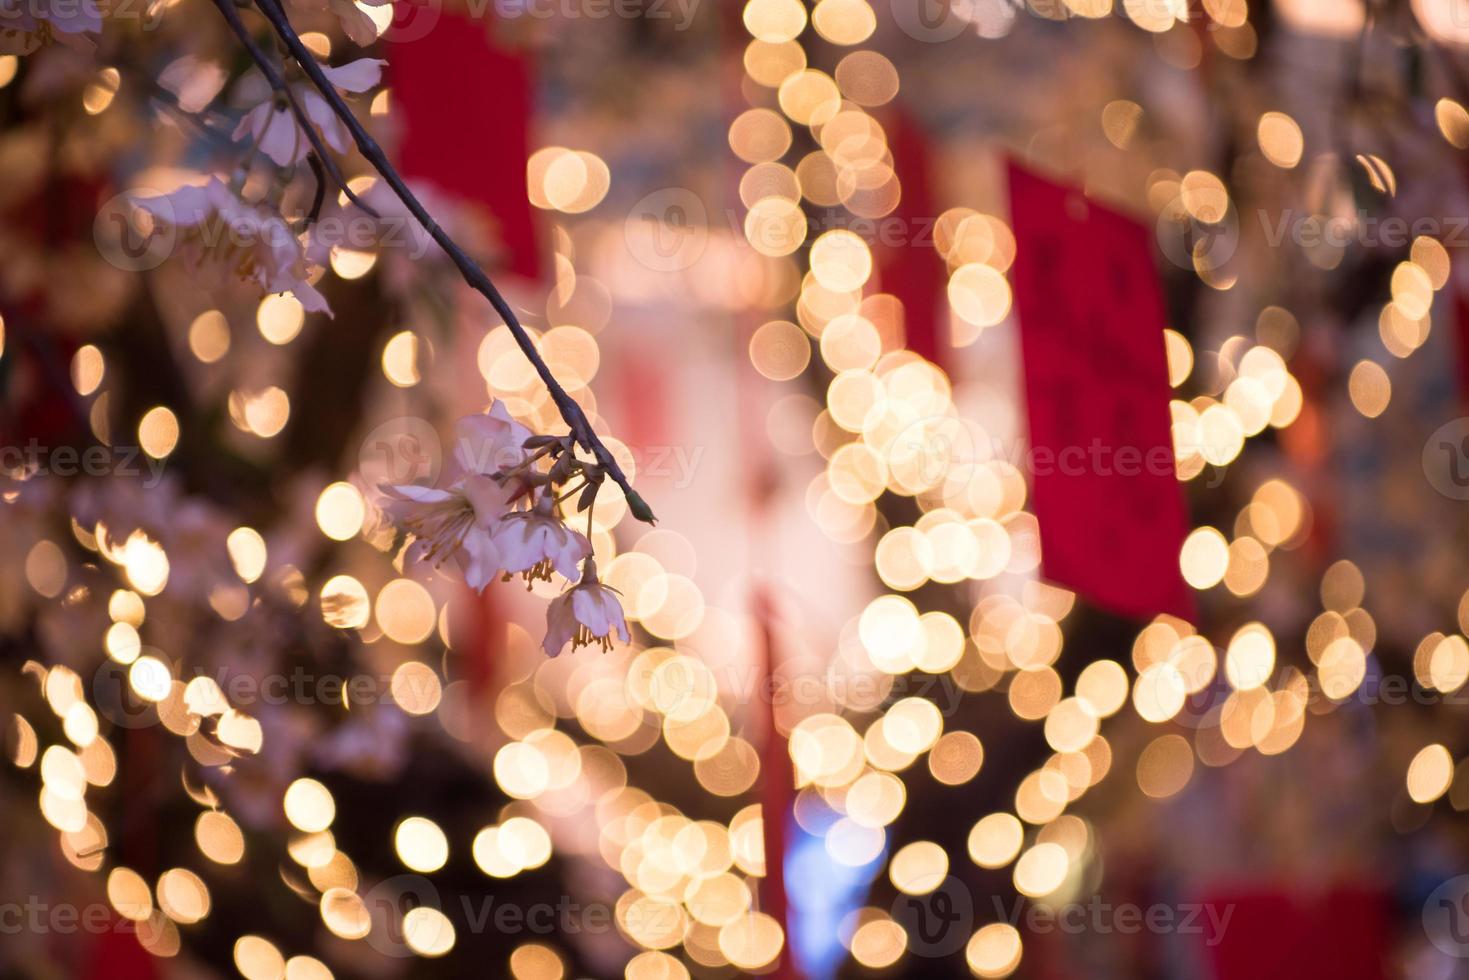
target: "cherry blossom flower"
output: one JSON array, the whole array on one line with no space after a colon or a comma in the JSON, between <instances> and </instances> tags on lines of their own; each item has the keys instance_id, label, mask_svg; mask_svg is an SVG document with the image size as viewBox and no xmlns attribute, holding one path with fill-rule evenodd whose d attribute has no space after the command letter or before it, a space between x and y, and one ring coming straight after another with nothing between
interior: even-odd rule
<instances>
[{"instance_id":1,"label":"cherry blossom flower","mask_svg":"<svg viewBox=\"0 0 1469 980\"><path fill-rule=\"evenodd\" d=\"M453 457L446 488L386 484L382 489L391 501L384 509L394 523L418 537L408 557L441 563L453 557L470 587L481 591L502 568L501 549L494 535L515 500L525 492L527 484L514 473L530 458L524 444L531 436L530 430L512 418L502 402L495 400L485 413L466 416L456 421Z\"/></svg>"},{"instance_id":2,"label":"cherry blossom flower","mask_svg":"<svg viewBox=\"0 0 1469 980\"><path fill-rule=\"evenodd\" d=\"M552 495L548 490L542 494L530 511L510 513L500 520L492 533L492 538L507 576L523 573L528 583L538 579L549 581L553 569L569 580L576 578L578 565L591 554L591 544L584 535L567 527L553 512L554 503Z\"/></svg>"},{"instance_id":3,"label":"cherry blossom flower","mask_svg":"<svg viewBox=\"0 0 1469 980\"><path fill-rule=\"evenodd\" d=\"M312 149L310 141L300 128L289 105L274 92L257 72L248 77L242 84L254 103L236 126L232 138L238 141L248 133L262 152L279 166L291 166L304 161ZM328 147L345 154L352 146L351 136L346 126L336 115L324 96L308 83L302 82L291 86L291 93ZM356 93L366 92L380 83L382 67L386 63L383 59L364 58L339 67L322 66L323 72L336 88L343 92Z\"/></svg>"},{"instance_id":4,"label":"cherry blossom flower","mask_svg":"<svg viewBox=\"0 0 1469 980\"><path fill-rule=\"evenodd\" d=\"M455 462L463 472L487 475L512 470L526 462L530 455L523 444L533 436L530 430L512 417L503 403L496 399L485 413L465 416L456 421L453 455Z\"/></svg>"},{"instance_id":5,"label":"cherry blossom flower","mask_svg":"<svg viewBox=\"0 0 1469 980\"><path fill-rule=\"evenodd\" d=\"M73 47L90 48L94 43L88 35L100 34L103 20L94 0L0 0L0 54L28 54L49 43L56 42Z\"/></svg>"},{"instance_id":6,"label":"cherry blossom flower","mask_svg":"<svg viewBox=\"0 0 1469 980\"><path fill-rule=\"evenodd\" d=\"M488 475L469 474L447 489L415 486L384 486L383 491L391 499L384 509L397 525L416 536L407 556L413 560L427 560L439 565L452 558L469 586L479 592L494 579L501 565L499 549L491 532L506 509L508 493L504 486Z\"/></svg>"},{"instance_id":7,"label":"cherry blossom flower","mask_svg":"<svg viewBox=\"0 0 1469 980\"><path fill-rule=\"evenodd\" d=\"M242 279L256 284L267 293L291 292L307 311L331 313L325 298L306 280L306 259L301 242L279 212L245 201L217 178L211 178L205 186L187 185L165 195L133 198L135 204L154 218L161 231L177 233L176 247L193 253L196 260L215 258Z\"/></svg>"},{"instance_id":8,"label":"cherry blossom flower","mask_svg":"<svg viewBox=\"0 0 1469 980\"><path fill-rule=\"evenodd\" d=\"M610 649L615 634L625 643L630 642L630 634L616 590L599 582L594 559L589 558L584 562L582 578L578 584L550 602L547 611L547 631L542 647L549 656L557 656L569 640L574 651L579 646L597 644L605 651Z\"/></svg>"}]
</instances>

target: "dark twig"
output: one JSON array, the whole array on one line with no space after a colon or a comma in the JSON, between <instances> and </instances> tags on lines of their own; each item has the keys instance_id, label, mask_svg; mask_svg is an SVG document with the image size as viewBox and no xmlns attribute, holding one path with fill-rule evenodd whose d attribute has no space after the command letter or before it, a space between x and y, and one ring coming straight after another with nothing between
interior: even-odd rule
<instances>
[{"instance_id":1,"label":"dark twig","mask_svg":"<svg viewBox=\"0 0 1469 980\"><path fill-rule=\"evenodd\" d=\"M299 127L304 133L328 174L349 200L375 218L379 216L376 211L364 203L348 185L321 138L275 65L255 41L241 19L232 0L213 0L216 6L266 79L273 91L286 101ZM336 96L335 90L327 81L327 88Z\"/></svg>"},{"instance_id":2,"label":"dark twig","mask_svg":"<svg viewBox=\"0 0 1469 980\"><path fill-rule=\"evenodd\" d=\"M395 169L379 145L357 119L325 74L313 55L305 47L277 0L254 0L296 62L351 133L360 153L378 172L409 211L450 258L468 284L486 297L506 324L520 348L546 386L574 440L586 450L623 491L634 516L651 524L655 520L653 512L631 486L617 461L594 431L583 409L557 381L514 312L487 275L437 224ZM231 0L214 0L224 10ZM231 9L227 15L238 18Z\"/></svg>"},{"instance_id":3,"label":"dark twig","mask_svg":"<svg viewBox=\"0 0 1469 980\"><path fill-rule=\"evenodd\" d=\"M308 227L318 220L324 203L326 187L326 177L321 159L314 151L308 155L307 159L315 178L315 188L313 201L305 222Z\"/></svg>"}]
</instances>

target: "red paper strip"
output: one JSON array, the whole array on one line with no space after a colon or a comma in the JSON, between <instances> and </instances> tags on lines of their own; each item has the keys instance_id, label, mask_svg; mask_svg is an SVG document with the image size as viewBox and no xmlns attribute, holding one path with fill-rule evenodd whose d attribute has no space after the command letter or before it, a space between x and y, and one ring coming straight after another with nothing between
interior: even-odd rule
<instances>
[{"instance_id":1,"label":"red paper strip","mask_svg":"<svg viewBox=\"0 0 1469 980\"><path fill-rule=\"evenodd\" d=\"M1330 977L1334 980L1383 980L1388 974L1390 921L1387 895L1367 883L1342 882L1319 894L1264 886L1255 889L1223 890L1209 896L1204 907L1229 916L1226 929L1204 931L1206 951L1217 980L1296 980L1303 977Z\"/></svg>"},{"instance_id":2,"label":"red paper strip","mask_svg":"<svg viewBox=\"0 0 1469 980\"><path fill-rule=\"evenodd\" d=\"M527 186L533 72L525 55L498 47L492 39L494 20L476 19L445 9L422 35L390 45L393 105L403 124L399 166L406 177L424 179L445 192L482 206L493 218L509 271L533 280L541 278L542 262ZM422 0L397 0L408 5Z\"/></svg>"},{"instance_id":3,"label":"red paper strip","mask_svg":"<svg viewBox=\"0 0 1469 980\"><path fill-rule=\"evenodd\" d=\"M107 928L96 937L90 948L86 972L81 975L91 980L156 980L159 973L155 959L137 940L138 924L122 919L110 919Z\"/></svg>"},{"instance_id":4,"label":"red paper strip","mask_svg":"<svg viewBox=\"0 0 1469 980\"><path fill-rule=\"evenodd\" d=\"M1116 613L1141 619L1163 612L1193 621L1195 613L1192 595L1181 576L1178 557L1188 528L1183 495L1175 476L1169 407L1170 393L1163 336L1165 317L1147 227L1085 199L1080 191L1038 177L1012 162L1008 168L1012 222L1018 250L1011 274L1020 329L1031 444L1029 464L1045 577Z\"/></svg>"},{"instance_id":5,"label":"red paper strip","mask_svg":"<svg viewBox=\"0 0 1469 980\"><path fill-rule=\"evenodd\" d=\"M1460 280L1452 286L1453 301L1451 314L1455 321L1455 326L1452 341L1455 351L1455 366L1461 404L1469 407L1469 286Z\"/></svg>"},{"instance_id":6,"label":"red paper strip","mask_svg":"<svg viewBox=\"0 0 1469 980\"><path fill-rule=\"evenodd\" d=\"M784 863L786 851L786 824L793 811L795 778L787 739L781 734L776 723L776 704L774 696L768 706L768 725L761 758L762 787L761 794L765 872L759 887L760 909L776 919L785 933L785 941L775 968L767 975L776 980L796 980L798 974L791 951L789 905L784 876ZM754 589L753 603L763 652L764 691L773 693L776 689L779 660L776 638L773 604L764 588L758 585Z\"/></svg>"},{"instance_id":7,"label":"red paper strip","mask_svg":"<svg viewBox=\"0 0 1469 980\"><path fill-rule=\"evenodd\" d=\"M947 367L947 356L953 348L949 337L940 329L940 306L945 280L944 262L933 246L930 223L936 212L931 188L930 159L927 137L920 124L907 110L897 105L885 122L894 170L903 188L898 205L891 218L903 233L901 239L888 245L879 234L875 249L880 289L895 296L903 304L906 347L941 367Z\"/></svg>"}]
</instances>

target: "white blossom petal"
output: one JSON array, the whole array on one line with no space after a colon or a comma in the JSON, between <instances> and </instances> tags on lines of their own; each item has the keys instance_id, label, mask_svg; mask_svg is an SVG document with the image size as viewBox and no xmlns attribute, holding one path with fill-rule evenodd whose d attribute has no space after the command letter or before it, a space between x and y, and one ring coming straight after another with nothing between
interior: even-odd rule
<instances>
[{"instance_id":1,"label":"white blossom petal","mask_svg":"<svg viewBox=\"0 0 1469 980\"><path fill-rule=\"evenodd\" d=\"M572 603L569 595L562 595L552 600L547 606L547 631L542 645L547 655L554 657L558 655L575 634L578 624L572 609Z\"/></svg>"},{"instance_id":2,"label":"white blossom petal","mask_svg":"<svg viewBox=\"0 0 1469 980\"><path fill-rule=\"evenodd\" d=\"M335 87L347 92L360 93L379 85L383 66L387 63L384 59L362 58L339 67L322 66L322 71Z\"/></svg>"}]
</instances>

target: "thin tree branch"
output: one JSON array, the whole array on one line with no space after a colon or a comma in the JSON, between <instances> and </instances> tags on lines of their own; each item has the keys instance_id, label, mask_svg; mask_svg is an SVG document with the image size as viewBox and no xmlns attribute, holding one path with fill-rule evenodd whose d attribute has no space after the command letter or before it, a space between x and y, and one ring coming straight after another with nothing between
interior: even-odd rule
<instances>
[{"instance_id":1,"label":"thin tree branch","mask_svg":"<svg viewBox=\"0 0 1469 980\"><path fill-rule=\"evenodd\" d=\"M298 36L278 0L254 0L296 62L351 133L360 153L379 173L418 222L449 257L469 285L488 299L545 385L574 438L623 491L634 517L651 524L655 519L652 510L633 489L617 461L594 431L583 409L557 381L508 303L487 275L438 225L390 162L382 149L357 119ZM214 0L223 10L231 0Z\"/></svg>"},{"instance_id":2,"label":"thin tree branch","mask_svg":"<svg viewBox=\"0 0 1469 980\"><path fill-rule=\"evenodd\" d=\"M306 223L308 227L317 221L324 203L326 184L326 178L323 161L313 152L308 155L307 159L314 176L316 182L313 201L309 212L306 218Z\"/></svg>"},{"instance_id":3,"label":"thin tree branch","mask_svg":"<svg viewBox=\"0 0 1469 980\"><path fill-rule=\"evenodd\" d=\"M376 211L364 203L349 186L323 142L322 138L310 121L274 64L255 41L241 19L232 0L213 0L216 6L266 79L273 91L285 99L299 127L303 131L326 171L350 201L375 218L379 216ZM335 94L328 81L327 87Z\"/></svg>"}]
</instances>

